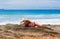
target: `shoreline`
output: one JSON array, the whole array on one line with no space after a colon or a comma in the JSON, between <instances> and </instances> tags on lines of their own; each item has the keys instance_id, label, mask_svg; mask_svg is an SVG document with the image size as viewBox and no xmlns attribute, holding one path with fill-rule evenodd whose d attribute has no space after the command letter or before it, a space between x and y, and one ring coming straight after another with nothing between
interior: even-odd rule
<instances>
[{"instance_id":1,"label":"shoreline","mask_svg":"<svg viewBox=\"0 0 60 39\"><path fill-rule=\"evenodd\" d=\"M47 23L49 24L45 23L38 23L36 24L43 25L60 25L60 23L53 24L49 23L51 24ZM0 25L12 24L18 24L19 26L19 23L0 23Z\"/></svg>"}]
</instances>

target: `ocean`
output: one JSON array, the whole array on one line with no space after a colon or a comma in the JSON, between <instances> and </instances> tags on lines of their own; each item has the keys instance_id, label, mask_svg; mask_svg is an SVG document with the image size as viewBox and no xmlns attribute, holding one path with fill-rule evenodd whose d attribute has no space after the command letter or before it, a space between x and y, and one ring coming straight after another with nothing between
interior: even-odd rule
<instances>
[{"instance_id":1,"label":"ocean","mask_svg":"<svg viewBox=\"0 0 60 39\"><path fill-rule=\"evenodd\" d=\"M3 15L17 15L15 14L20 15L34 15L45 14L60 14L60 10L0 10L0 14Z\"/></svg>"},{"instance_id":2,"label":"ocean","mask_svg":"<svg viewBox=\"0 0 60 39\"><path fill-rule=\"evenodd\" d=\"M33 22L35 22L39 24L60 24L60 10L0 10L0 25L10 23L15 24L19 24L20 22L23 18L27 19Z\"/></svg>"}]
</instances>

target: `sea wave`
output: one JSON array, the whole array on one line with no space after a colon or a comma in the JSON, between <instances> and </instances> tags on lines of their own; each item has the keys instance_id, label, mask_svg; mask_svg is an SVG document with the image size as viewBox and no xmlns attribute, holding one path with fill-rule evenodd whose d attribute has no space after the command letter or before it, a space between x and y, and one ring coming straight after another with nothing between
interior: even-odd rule
<instances>
[{"instance_id":1,"label":"sea wave","mask_svg":"<svg viewBox=\"0 0 60 39\"><path fill-rule=\"evenodd\" d=\"M60 14L51 14L45 15L47 14L43 15L0 15L0 24L12 23L13 24L19 24L19 22L20 22L22 18L27 18L27 19L32 21L33 22L37 22L39 24L60 24Z\"/></svg>"}]
</instances>

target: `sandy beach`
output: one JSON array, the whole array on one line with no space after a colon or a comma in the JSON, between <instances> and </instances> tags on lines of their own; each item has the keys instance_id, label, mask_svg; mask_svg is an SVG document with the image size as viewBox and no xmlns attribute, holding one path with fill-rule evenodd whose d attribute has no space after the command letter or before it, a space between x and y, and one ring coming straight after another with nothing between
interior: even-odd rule
<instances>
[{"instance_id":1,"label":"sandy beach","mask_svg":"<svg viewBox=\"0 0 60 39\"><path fill-rule=\"evenodd\" d=\"M60 25L42 25L45 26L52 28L54 30L42 29L31 27L28 28L23 26L19 26L18 24L7 24L5 25L0 25L0 39L60 39Z\"/></svg>"},{"instance_id":2,"label":"sandy beach","mask_svg":"<svg viewBox=\"0 0 60 39\"><path fill-rule=\"evenodd\" d=\"M60 39L60 0L0 0L0 39Z\"/></svg>"}]
</instances>

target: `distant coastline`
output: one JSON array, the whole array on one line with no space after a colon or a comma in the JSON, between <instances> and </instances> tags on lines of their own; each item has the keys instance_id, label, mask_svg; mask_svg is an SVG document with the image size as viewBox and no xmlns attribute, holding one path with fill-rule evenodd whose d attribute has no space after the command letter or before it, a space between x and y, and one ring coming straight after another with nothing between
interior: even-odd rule
<instances>
[{"instance_id":1,"label":"distant coastline","mask_svg":"<svg viewBox=\"0 0 60 39\"><path fill-rule=\"evenodd\" d=\"M6 10L4 9L0 9L1 10Z\"/></svg>"},{"instance_id":2,"label":"distant coastline","mask_svg":"<svg viewBox=\"0 0 60 39\"><path fill-rule=\"evenodd\" d=\"M1 10L29 10L27 11L32 10L34 11L35 10L46 10L44 11L49 10L60 10L60 9L0 9Z\"/></svg>"}]
</instances>

